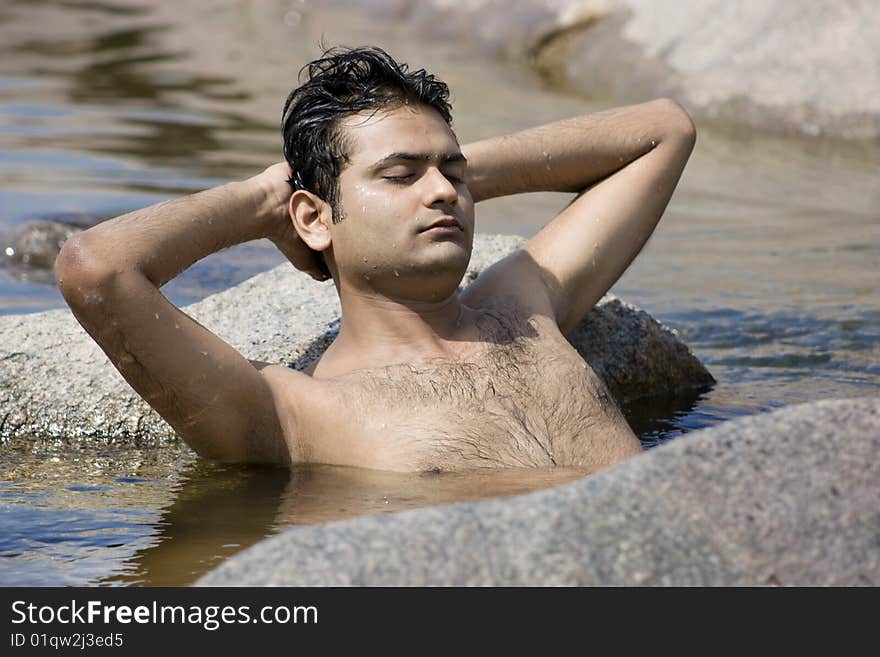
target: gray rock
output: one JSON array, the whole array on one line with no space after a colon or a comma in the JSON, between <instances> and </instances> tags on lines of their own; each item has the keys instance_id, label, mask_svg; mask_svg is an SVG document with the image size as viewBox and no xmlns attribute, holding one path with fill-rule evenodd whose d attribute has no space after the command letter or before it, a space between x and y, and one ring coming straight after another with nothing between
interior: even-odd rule
<instances>
[{"instance_id":1,"label":"gray rock","mask_svg":"<svg viewBox=\"0 0 880 657\"><path fill-rule=\"evenodd\" d=\"M22 265L35 268L51 269L63 243L72 235L83 230L78 227L54 221L35 220L23 224L12 231L0 237L0 256L6 264L17 265Z\"/></svg>"},{"instance_id":2,"label":"gray rock","mask_svg":"<svg viewBox=\"0 0 880 657\"><path fill-rule=\"evenodd\" d=\"M880 136L880 62L874 44L880 23L880 4L867 0L815 0L805 3L782 0L766 0L731 3L724 0L680 0L672 4L646 0L465 0L452 4L444 0L331 0L330 4L357 9L379 17L403 19L436 38L466 38L480 46L515 61L530 61L553 85L614 102L636 102L659 96L671 96L683 103L699 122L733 123L777 131L871 139Z\"/></svg>"},{"instance_id":3,"label":"gray rock","mask_svg":"<svg viewBox=\"0 0 880 657\"><path fill-rule=\"evenodd\" d=\"M174 432L123 380L103 353L66 309L28 315L0 317L0 438L48 439L72 442L128 440L146 444L177 440ZM185 311L251 359L285 363L300 369L322 352L335 336L340 307L332 282L318 283L285 264L187 307ZM572 342L607 381L612 394L621 402L647 393L656 394L705 385L715 380L672 332L639 310L608 295L573 334ZM464 282L471 282L486 266L515 249L524 238L503 236L476 236L474 255Z\"/></svg>"},{"instance_id":4,"label":"gray rock","mask_svg":"<svg viewBox=\"0 0 880 657\"><path fill-rule=\"evenodd\" d=\"M699 122L737 124L779 132L870 139L880 136L880 61L874 44L880 23L880 6L876 2L819 0L802 4L783 0L731 3L720 0L662 3L646 0L619 0L610 15L576 32L563 32L554 55L548 47L537 58L544 70L554 70L569 88L596 97L609 97L621 102L636 102L663 95L677 98Z\"/></svg>"},{"instance_id":5,"label":"gray rock","mask_svg":"<svg viewBox=\"0 0 880 657\"><path fill-rule=\"evenodd\" d=\"M371 516L319 526L291 528L231 558L195 583L201 586L330 586L334 585L399 586L450 585L508 586L549 585L750 586L773 585L822 586L879 585L880 573L880 398L819 401L726 423L676 440L597 474L556 488L511 498Z\"/></svg>"}]
</instances>

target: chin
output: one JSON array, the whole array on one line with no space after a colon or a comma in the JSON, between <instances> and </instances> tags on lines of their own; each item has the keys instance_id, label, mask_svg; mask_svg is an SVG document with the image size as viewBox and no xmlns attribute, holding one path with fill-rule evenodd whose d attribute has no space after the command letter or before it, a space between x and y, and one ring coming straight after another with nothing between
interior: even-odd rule
<instances>
[{"instance_id":1,"label":"chin","mask_svg":"<svg viewBox=\"0 0 880 657\"><path fill-rule=\"evenodd\" d=\"M416 264L415 271L421 270L426 276L439 277L450 280L455 279L456 287L465 274L470 261L471 253L460 246L452 245L456 248L442 249L444 253L436 253L435 257L427 259L421 266Z\"/></svg>"},{"instance_id":2,"label":"chin","mask_svg":"<svg viewBox=\"0 0 880 657\"><path fill-rule=\"evenodd\" d=\"M472 243L465 244L461 241L449 239L451 240L436 241L427 252L425 260L432 265L443 269L461 267L463 272L468 267L472 252Z\"/></svg>"},{"instance_id":3,"label":"chin","mask_svg":"<svg viewBox=\"0 0 880 657\"><path fill-rule=\"evenodd\" d=\"M455 294L465 275L470 258L468 254L463 253L458 257L453 258L447 257L440 261L413 263L406 267L401 272L402 276L396 280L401 284L399 291L405 297L419 301L438 301Z\"/></svg>"}]
</instances>

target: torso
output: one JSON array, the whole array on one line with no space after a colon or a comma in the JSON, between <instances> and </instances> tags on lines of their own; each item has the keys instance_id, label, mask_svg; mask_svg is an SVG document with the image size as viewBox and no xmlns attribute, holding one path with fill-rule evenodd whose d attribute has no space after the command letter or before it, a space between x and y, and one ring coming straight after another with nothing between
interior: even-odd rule
<instances>
[{"instance_id":1,"label":"torso","mask_svg":"<svg viewBox=\"0 0 880 657\"><path fill-rule=\"evenodd\" d=\"M437 472L506 467L569 467L591 472L640 452L640 445L601 380L565 339L551 319L499 307L483 310L476 326L482 339L462 351L462 357L356 370L324 377L314 365L307 386L308 403L299 405L298 435L302 443L301 460L390 470Z\"/></svg>"}]
</instances>

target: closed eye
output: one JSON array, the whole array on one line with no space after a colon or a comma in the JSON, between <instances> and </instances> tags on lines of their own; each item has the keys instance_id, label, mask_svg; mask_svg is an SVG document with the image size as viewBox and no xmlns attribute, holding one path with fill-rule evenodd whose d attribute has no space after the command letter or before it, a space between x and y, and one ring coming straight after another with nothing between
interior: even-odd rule
<instances>
[{"instance_id":1,"label":"closed eye","mask_svg":"<svg viewBox=\"0 0 880 657\"><path fill-rule=\"evenodd\" d=\"M403 184L414 180L420 175L415 173L406 173L408 174L392 175L385 175L381 178L392 183ZM442 175L448 180L454 184L463 184L464 180L463 177L447 172L441 172Z\"/></svg>"},{"instance_id":2,"label":"closed eye","mask_svg":"<svg viewBox=\"0 0 880 657\"><path fill-rule=\"evenodd\" d=\"M414 176L414 174L404 174L406 175L388 176L383 176L383 179L395 183L404 183L410 181Z\"/></svg>"}]
</instances>

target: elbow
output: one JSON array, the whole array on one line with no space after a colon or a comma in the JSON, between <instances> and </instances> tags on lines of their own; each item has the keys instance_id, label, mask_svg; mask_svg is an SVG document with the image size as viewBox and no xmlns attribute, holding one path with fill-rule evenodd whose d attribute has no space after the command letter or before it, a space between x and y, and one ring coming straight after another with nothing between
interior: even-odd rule
<instances>
[{"instance_id":1,"label":"elbow","mask_svg":"<svg viewBox=\"0 0 880 657\"><path fill-rule=\"evenodd\" d=\"M101 259L88 244L88 237L83 233L71 237L63 245L54 263L54 271L59 290L71 309L99 305L103 298L101 291L109 285L114 275L113 269L101 263Z\"/></svg>"},{"instance_id":2,"label":"elbow","mask_svg":"<svg viewBox=\"0 0 880 657\"><path fill-rule=\"evenodd\" d=\"M662 98L653 102L661 115L661 122L664 138L672 140L684 147L690 152L694 147L696 140L696 127L689 113L679 102L669 98Z\"/></svg>"}]
</instances>

